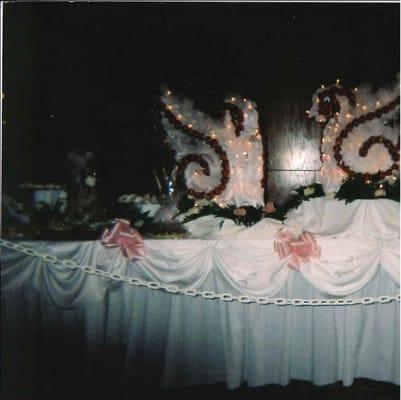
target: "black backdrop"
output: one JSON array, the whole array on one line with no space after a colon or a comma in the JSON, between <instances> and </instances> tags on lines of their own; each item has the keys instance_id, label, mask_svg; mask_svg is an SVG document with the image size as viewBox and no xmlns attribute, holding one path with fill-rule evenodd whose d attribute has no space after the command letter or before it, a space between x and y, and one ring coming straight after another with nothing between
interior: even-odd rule
<instances>
[{"instance_id":1,"label":"black backdrop","mask_svg":"<svg viewBox=\"0 0 401 400\"><path fill-rule=\"evenodd\" d=\"M225 96L236 92L255 100L259 106L261 127L267 136L270 110L285 99L296 98L309 103L312 94L321 83L332 84L338 76L345 85L354 86L366 81L378 86L392 83L399 68L399 4L385 4L207 3L8 3L4 7L4 43L3 184L10 193L20 182L62 182L66 174L66 155L73 147L94 150L98 159L100 175L100 190L111 199L121 193L156 191L150 170L172 165L172 160L163 143L163 134L158 125L156 101L161 85L166 84L174 91L194 99L197 106L210 113L218 111Z\"/></svg>"}]
</instances>

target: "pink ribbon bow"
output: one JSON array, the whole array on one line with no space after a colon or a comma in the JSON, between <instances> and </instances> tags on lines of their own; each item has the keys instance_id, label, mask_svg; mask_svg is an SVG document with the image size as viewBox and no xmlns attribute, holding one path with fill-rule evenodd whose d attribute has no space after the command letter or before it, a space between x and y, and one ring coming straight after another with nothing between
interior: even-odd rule
<instances>
[{"instance_id":1,"label":"pink ribbon bow","mask_svg":"<svg viewBox=\"0 0 401 400\"><path fill-rule=\"evenodd\" d=\"M132 228L129 221L122 219L116 219L114 226L110 229L106 229L102 235L101 240L102 245L108 248L120 247L123 255L132 261L140 260L145 254L145 245L143 239L137 230Z\"/></svg>"},{"instance_id":2,"label":"pink ribbon bow","mask_svg":"<svg viewBox=\"0 0 401 400\"><path fill-rule=\"evenodd\" d=\"M280 232L277 239L274 243L274 249L278 254L280 259L284 259L288 257L288 266L296 271L300 271L300 263L309 262L311 257L315 257L319 258L321 249L317 244L313 235L308 232L304 232L297 238L291 233L287 231Z\"/></svg>"}]
</instances>

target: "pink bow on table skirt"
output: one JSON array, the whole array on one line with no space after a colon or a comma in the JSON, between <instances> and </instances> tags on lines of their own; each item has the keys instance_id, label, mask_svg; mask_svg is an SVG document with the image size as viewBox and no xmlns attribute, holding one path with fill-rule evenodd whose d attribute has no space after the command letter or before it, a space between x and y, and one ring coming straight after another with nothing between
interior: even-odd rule
<instances>
[{"instance_id":1,"label":"pink bow on table skirt","mask_svg":"<svg viewBox=\"0 0 401 400\"><path fill-rule=\"evenodd\" d=\"M138 261L144 257L146 248L143 239L137 230L132 228L129 221L122 219L116 219L114 226L110 229L106 229L102 235L101 240L102 245L108 248L120 247L123 255L132 261Z\"/></svg>"},{"instance_id":2,"label":"pink bow on table skirt","mask_svg":"<svg viewBox=\"0 0 401 400\"><path fill-rule=\"evenodd\" d=\"M280 259L284 259L288 257L288 266L299 272L301 263L309 262L311 257L315 257L319 258L321 249L317 244L313 235L308 232L304 232L297 238L291 233L287 231L280 232L274 243L274 249L278 254Z\"/></svg>"}]
</instances>

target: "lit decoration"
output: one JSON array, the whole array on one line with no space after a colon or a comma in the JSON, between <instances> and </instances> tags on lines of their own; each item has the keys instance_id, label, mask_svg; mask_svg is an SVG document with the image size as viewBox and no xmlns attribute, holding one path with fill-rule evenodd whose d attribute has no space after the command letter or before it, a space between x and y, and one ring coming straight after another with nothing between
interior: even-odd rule
<instances>
[{"instance_id":1,"label":"lit decoration","mask_svg":"<svg viewBox=\"0 0 401 400\"><path fill-rule=\"evenodd\" d=\"M307 112L310 118L314 118L324 126L321 142L321 156L322 166L320 172L320 178L325 192L337 192L344 180L361 177L366 184L378 184L386 180L391 184L398 178L399 164L399 126L393 123L399 108L400 101L399 92L399 78L396 85L390 90L381 89L374 94L369 87L361 87L351 90L347 90L340 86L338 79L336 84L329 87L323 86L314 93L312 108Z\"/></svg>"},{"instance_id":2,"label":"lit decoration","mask_svg":"<svg viewBox=\"0 0 401 400\"><path fill-rule=\"evenodd\" d=\"M252 206L256 207L264 205L264 186L263 145L258 123L258 114L255 103L245 98L239 97L231 97L224 102L224 117L222 121L213 120L203 113L194 109L192 104L188 99L180 100L169 91L163 94L161 98L162 114L162 123L167 134L167 142L175 152L178 170L184 177L188 196L197 199L205 199L215 203L222 207L232 205L236 207L247 206Z\"/></svg>"}]
</instances>

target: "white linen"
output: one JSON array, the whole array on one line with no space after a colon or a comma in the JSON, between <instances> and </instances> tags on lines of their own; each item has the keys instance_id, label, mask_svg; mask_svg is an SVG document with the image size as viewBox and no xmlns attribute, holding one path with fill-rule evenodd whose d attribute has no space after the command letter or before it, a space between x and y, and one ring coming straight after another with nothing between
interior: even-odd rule
<instances>
[{"instance_id":1,"label":"white linen","mask_svg":"<svg viewBox=\"0 0 401 400\"><path fill-rule=\"evenodd\" d=\"M127 276L167 283L189 288L200 288L212 271L218 271L232 292L254 296L275 296L284 286L290 272L286 259L280 260L274 249L274 239L283 225L275 220L265 219L249 228L235 225L233 221L209 216L187 224L193 236L201 239L166 240L145 240L146 256L137 262L128 262L118 249L106 249L98 242L74 242L56 243L46 242L24 243L45 252L56 255L60 258L71 258L81 265L95 266ZM359 290L371 281L380 268L384 269L399 286L399 213L398 204L389 200L365 201L345 206L337 201L332 202L322 198L303 203L286 221L287 229L299 228L300 220L302 229L314 233L318 244L321 248L321 256L301 265L300 273L318 290L327 296L347 296ZM6 252L3 258L6 290L17 286L30 278L30 273L25 271L20 274L14 274L24 263L24 255ZM73 279L75 273L59 266L42 273L49 279L54 279L54 271L63 272L59 285L64 285L64 279ZM339 220L348 222L342 224L340 229ZM207 234L212 239L202 239ZM13 274L19 278L13 280ZM31 261L35 266L38 261Z\"/></svg>"},{"instance_id":2,"label":"white linen","mask_svg":"<svg viewBox=\"0 0 401 400\"><path fill-rule=\"evenodd\" d=\"M128 396L160 386L169 387L226 382L228 388L233 389L246 382L250 387L268 384L287 384L290 379L308 380L319 386L340 381L349 386L356 377L399 383L400 372L399 343L399 303L348 306L300 307L232 303L169 294L83 274L77 271L67 273L67 288L75 278L77 293L83 292L86 296L69 297L61 271L52 273L53 280L45 279L51 267L35 264L30 257L20 266L19 275L30 274L23 284L13 291L2 292L2 328L4 365L2 381L14 396L24 398L41 390L37 398L66 398L70 392L72 398L88 398L106 385L114 397L123 398L117 394L121 389ZM285 287L277 294L281 297L294 298L321 298L320 294L299 274L291 271ZM382 269L374 279L353 296L360 297L394 293L399 289ZM230 287L215 270L202 287L219 292L230 292ZM54 299L63 300L64 309L53 303ZM55 297L51 292L61 292Z\"/></svg>"},{"instance_id":3,"label":"white linen","mask_svg":"<svg viewBox=\"0 0 401 400\"><path fill-rule=\"evenodd\" d=\"M346 205L345 200L331 200L326 197L319 197L302 202L299 207L290 211L287 216L285 223L285 227L297 233L303 230L313 233L326 236L349 237L353 236L358 237L372 237L376 239L383 240L399 239L400 225L400 204L394 201L386 199L364 200L356 200Z\"/></svg>"},{"instance_id":4,"label":"white linen","mask_svg":"<svg viewBox=\"0 0 401 400\"><path fill-rule=\"evenodd\" d=\"M246 381L251 387L272 383L286 384L291 379L306 379L320 385L342 380L348 386L356 376L399 383L399 303L329 307L297 307L249 305L166 294L86 274L60 265L47 264L41 259L4 248L2 252L2 293L7 321L5 332L7 342L6 359L13 360L19 346L34 346L38 336L28 334L33 329L46 336L50 327L66 335L73 330L84 344L89 365L86 374L97 362L97 349L121 351L120 379L130 386L139 375L138 368L157 365L154 379L160 379L164 385L203 384L226 381L229 388L234 388ZM359 201L342 208L336 203L329 209L327 199L314 199L301 205L293 220L315 235L317 243L322 248L321 257L302 265L299 273L288 268L285 260L280 261L273 247L274 239L282 224L266 219L248 229L227 221L220 227L221 220L208 217L199 221L198 230L192 234L199 239L167 240L146 240L147 255L135 264L126 260L118 249L106 249L98 242L22 242L38 251L55 255L61 259L71 258L81 265L87 265L133 277L223 293L294 298L326 298L332 296L360 297L398 294L399 288L399 204L387 200ZM41 359L33 362L46 371L46 362ZM213 239L201 238L207 232ZM287 221L287 227L291 228L291 216Z\"/></svg>"}]
</instances>

